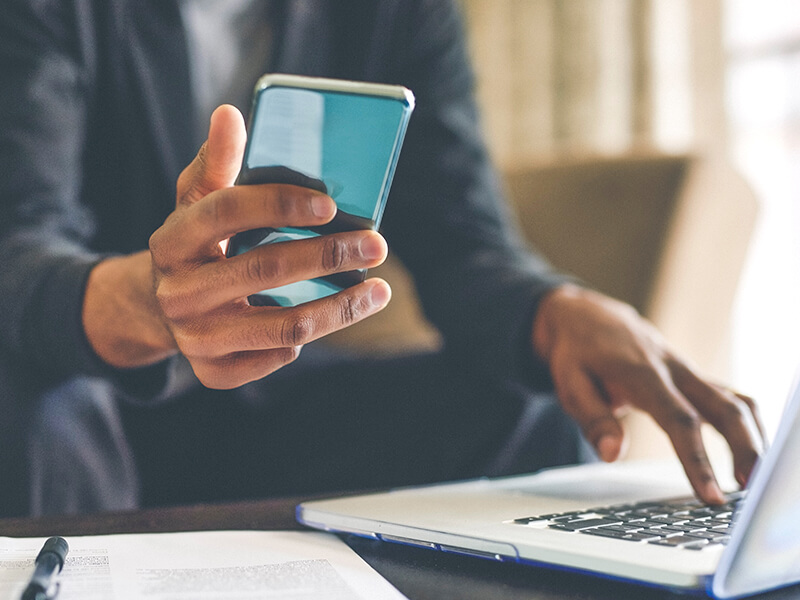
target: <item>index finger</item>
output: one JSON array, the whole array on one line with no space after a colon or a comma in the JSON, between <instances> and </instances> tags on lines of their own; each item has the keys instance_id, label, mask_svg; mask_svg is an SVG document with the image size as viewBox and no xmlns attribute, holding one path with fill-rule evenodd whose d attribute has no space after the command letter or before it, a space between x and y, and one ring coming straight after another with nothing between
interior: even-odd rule
<instances>
[{"instance_id":1,"label":"index finger","mask_svg":"<svg viewBox=\"0 0 800 600\"><path fill-rule=\"evenodd\" d=\"M305 227L322 225L330 221L336 213L336 205L329 196L308 188L283 184L265 184L261 185L236 186L215 191L176 215L182 222L182 235L172 236L173 251L177 257L187 260L217 247L220 242L240 232L260 228Z\"/></svg>"},{"instance_id":2,"label":"index finger","mask_svg":"<svg viewBox=\"0 0 800 600\"><path fill-rule=\"evenodd\" d=\"M732 452L735 478L740 485L745 486L754 467L766 444L763 428L754 403L751 399L737 395L721 387L706 382L680 361L673 359L669 364L677 385L700 412L725 438Z\"/></svg>"},{"instance_id":3,"label":"index finger","mask_svg":"<svg viewBox=\"0 0 800 600\"><path fill-rule=\"evenodd\" d=\"M667 434L693 488L701 500L709 504L723 504L725 499L716 478L703 442L701 428L703 421L699 413L678 389L666 382L659 380L658 384L649 387L650 400L644 402L643 406Z\"/></svg>"}]
</instances>

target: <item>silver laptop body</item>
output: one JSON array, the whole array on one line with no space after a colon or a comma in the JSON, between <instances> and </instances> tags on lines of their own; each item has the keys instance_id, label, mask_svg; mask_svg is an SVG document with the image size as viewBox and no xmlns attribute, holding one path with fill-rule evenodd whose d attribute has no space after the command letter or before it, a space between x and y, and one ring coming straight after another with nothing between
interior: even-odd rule
<instances>
[{"instance_id":1,"label":"silver laptop body","mask_svg":"<svg viewBox=\"0 0 800 600\"><path fill-rule=\"evenodd\" d=\"M541 516L648 501L683 498L690 501L692 493L678 462L624 462L551 469L534 474L507 478L486 479L395 490L390 492L303 503L297 509L298 520L311 527L504 561L556 566L671 588L700 589L717 598L740 597L800 582L800 387L795 382L774 442L758 465L725 542L690 547L668 547L645 541L616 539L554 529L551 522Z\"/></svg>"}]
</instances>

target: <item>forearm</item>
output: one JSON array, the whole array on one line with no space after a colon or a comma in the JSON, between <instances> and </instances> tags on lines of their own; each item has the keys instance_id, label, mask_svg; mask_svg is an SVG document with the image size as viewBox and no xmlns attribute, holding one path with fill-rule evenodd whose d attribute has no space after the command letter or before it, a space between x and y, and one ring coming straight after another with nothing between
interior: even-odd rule
<instances>
[{"instance_id":1,"label":"forearm","mask_svg":"<svg viewBox=\"0 0 800 600\"><path fill-rule=\"evenodd\" d=\"M90 274L87 282L82 311L82 320L87 339L93 350L105 363L118 368L134 368L156 363L177 353L175 341L161 317L161 312L154 295L150 254L146 251L127 256L109 258L97 264Z\"/></svg>"}]
</instances>

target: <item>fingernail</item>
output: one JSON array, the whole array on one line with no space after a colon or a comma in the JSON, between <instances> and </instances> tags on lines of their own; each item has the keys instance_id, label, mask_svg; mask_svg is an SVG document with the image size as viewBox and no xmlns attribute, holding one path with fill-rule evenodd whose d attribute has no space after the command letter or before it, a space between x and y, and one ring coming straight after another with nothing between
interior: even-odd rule
<instances>
[{"instance_id":1,"label":"fingernail","mask_svg":"<svg viewBox=\"0 0 800 600\"><path fill-rule=\"evenodd\" d=\"M601 437L596 446L599 457L605 462L612 462L617 459L621 449L620 442L616 437L610 435L606 435Z\"/></svg>"},{"instance_id":2,"label":"fingernail","mask_svg":"<svg viewBox=\"0 0 800 600\"><path fill-rule=\"evenodd\" d=\"M326 196L315 194L311 200L312 213L319 218L329 218L335 213L335 204Z\"/></svg>"},{"instance_id":3,"label":"fingernail","mask_svg":"<svg viewBox=\"0 0 800 600\"><path fill-rule=\"evenodd\" d=\"M375 283L370 290L370 301L373 306L378 307L386 306L391 298L391 288L385 283Z\"/></svg>"},{"instance_id":4,"label":"fingernail","mask_svg":"<svg viewBox=\"0 0 800 600\"><path fill-rule=\"evenodd\" d=\"M359 241L359 251L362 258L369 260L375 260L379 258L382 258L385 253L385 244L382 238L376 235L367 235Z\"/></svg>"}]
</instances>

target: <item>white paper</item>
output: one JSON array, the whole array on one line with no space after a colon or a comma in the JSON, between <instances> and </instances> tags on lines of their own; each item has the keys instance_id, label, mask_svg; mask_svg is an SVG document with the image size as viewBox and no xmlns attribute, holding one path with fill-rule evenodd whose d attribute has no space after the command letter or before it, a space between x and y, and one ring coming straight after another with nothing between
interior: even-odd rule
<instances>
[{"instance_id":1,"label":"white paper","mask_svg":"<svg viewBox=\"0 0 800 600\"><path fill-rule=\"evenodd\" d=\"M294 600L400 600L404 597L345 544L333 535L315 532L251 531L198 532L67 537L70 548L60 579L59 600L255 600L284 598ZM18 600L33 570L33 562L46 538L0 538L0 599Z\"/></svg>"}]
</instances>

